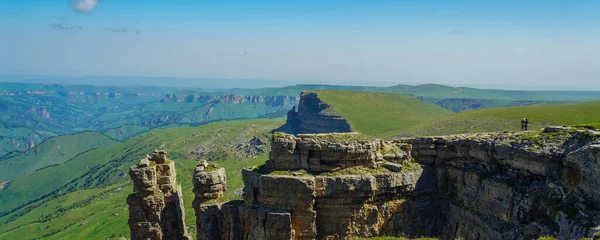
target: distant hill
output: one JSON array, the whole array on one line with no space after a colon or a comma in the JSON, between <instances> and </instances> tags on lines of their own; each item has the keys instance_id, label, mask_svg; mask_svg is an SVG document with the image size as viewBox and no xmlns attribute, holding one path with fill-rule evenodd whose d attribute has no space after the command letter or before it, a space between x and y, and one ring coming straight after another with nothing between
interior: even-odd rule
<instances>
[{"instance_id":1,"label":"distant hill","mask_svg":"<svg viewBox=\"0 0 600 240\"><path fill-rule=\"evenodd\" d=\"M398 93L426 99L482 99L512 101L580 101L585 100L600 99L600 91L567 91L553 90L549 91L529 90L512 90L490 89L483 89L467 87L455 87L437 84L405 85L398 85L387 87L363 86L354 86L324 85L314 84L312 85L297 85L278 88L242 89L234 89L228 90L234 92L256 94L281 95L296 95L304 91L313 90L340 90L363 91L377 92Z\"/></svg>"},{"instance_id":2,"label":"distant hill","mask_svg":"<svg viewBox=\"0 0 600 240\"><path fill-rule=\"evenodd\" d=\"M430 103L405 95L399 94L353 91L328 91L321 90L317 91L308 91L304 94L313 93L317 94L318 98L331 107L323 111L343 117L348 123L353 131L357 131L374 137L383 138L391 137L405 129L414 125L421 123L433 121L453 114L452 112Z\"/></svg>"},{"instance_id":3,"label":"distant hill","mask_svg":"<svg viewBox=\"0 0 600 240\"><path fill-rule=\"evenodd\" d=\"M45 168L27 175L13 179L0 193L0 239L117 239L122 236L129 238L127 203L123 200L133 191L128 174L129 167L151 152L155 149L164 149L168 151L168 157L176 162L178 182L182 184L187 226L193 226L195 221L194 213L191 205L194 197L192 190L192 177L197 159L202 158L215 162L225 167L228 179L227 196L231 199L240 199L242 184L241 169L248 166L262 164L266 161L270 147L269 142L272 130L283 124L281 119L218 122L198 127L176 128L156 130L136 136L125 142L104 148L88 151L62 164Z\"/></svg>"},{"instance_id":4,"label":"distant hill","mask_svg":"<svg viewBox=\"0 0 600 240\"><path fill-rule=\"evenodd\" d=\"M487 132L516 131L520 130L520 119L527 117L530 123L530 129L537 129L551 125L568 125L600 123L600 101L595 101L591 102L585 102L555 105L544 105L496 108L466 111L432 122L420 124L407 129L399 136L442 135L464 133Z\"/></svg>"},{"instance_id":5,"label":"distant hill","mask_svg":"<svg viewBox=\"0 0 600 240\"><path fill-rule=\"evenodd\" d=\"M78 134L58 136L48 139L39 145L30 150L20 155L5 159L0 159L0 181L11 180L16 177L28 174L45 167L61 164L82 153L92 149L108 147L119 142L111 139L105 135L95 132L83 132Z\"/></svg>"},{"instance_id":6,"label":"distant hill","mask_svg":"<svg viewBox=\"0 0 600 240\"><path fill-rule=\"evenodd\" d=\"M436 84L423 84L414 86L406 85L399 85L386 88L382 91L387 92L400 93L415 96L438 99L483 99L506 100L526 100L549 101L577 101L595 99L600 99L600 91L535 91L513 90L482 89L466 87L454 87Z\"/></svg>"}]
</instances>

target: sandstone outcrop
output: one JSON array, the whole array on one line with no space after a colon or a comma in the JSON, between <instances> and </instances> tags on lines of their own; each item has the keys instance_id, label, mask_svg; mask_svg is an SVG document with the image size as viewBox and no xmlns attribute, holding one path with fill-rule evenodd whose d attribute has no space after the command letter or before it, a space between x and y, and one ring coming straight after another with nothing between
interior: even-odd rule
<instances>
[{"instance_id":1,"label":"sandstone outcrop","mask_svg":"<svg viewBox=\"0 0 600 240\"><path fill-rule=\"evenodd\" d=\"M181 186L176 184L176 176L175 165L173 161L168 160L165 151L155 151L152 157L142 159L139 164L132 166L129 173L133 183L134 193L128 196L127 201L129 208L129 225L132 240L145 239L158 240L162 239L183 240L192 239L188 236L184 221L184 213Z\"/></svg>"},{"instance_id":2,"label":"sandstone outcrop","mask_svg":"<svg viewBox=\"0 0 600 240\"><path fill-rule=\"evenodd\" d=\"M194 205L197 219L198 239L246 240L265 239L346 239L381 236L436 237L442 239L536 239L542 236L554 236L561 239L597 238L600 226L600 133L594 131L556 128L550 131L461 135L404 139L389 141L373 139L353 133L291 135L278 133L273 135L269 159L263 166L244 169L242 173L244 184L242 200L228 201L225 196L226 176L223 168L204 162L199 163L194 174ZM148 167L137 167L141 173L137 173L136 194L150 191L156 184ZM148 220L146 225L159 229L160 224ZM143 160L141 166L152 165Z\"/></svg>"},{"instance_id":3,"label":"sandstone outcrop","mask_svg":"<svg viewBox=\"0 0 600 240\"><path fill-rule=\"evenodd\" d=\"M242 175L245 186L243 190L243 201L233 201L221 203L213 201L206 201L205 195L198 195L201 191L196 190L196 199L194 203L198 219L197 226L199 231L198 239L345 239L354 236L368 237L394 233L397 228L407 228L407 233L419 234L432 231L438 219L428 218L418 221L409 217L416 208L406 208L417 204L434 212L440 209L429 203L417 203L413 199L427 198L434 186L417 182L424 170L412 162L408 145L404 143L394 143L368 138L355 133L343 134L311 134L296 136L278 133L274 135L270 157L266 164L257 168L243 170ZM195 181L195 189L208 189L208 181ZM401 166L392 171L382 167L386 162ZM384 154L396 162L387 162L384 158ZM216 173L202 173L214 176ZM218 195L210 194L215 199ZM209 177L216 179L225 177Z\"/></svg>"},{"instance_id":4,"label":"sandstone outcrop","mask_svg":"<svg viewBox=\"0 0 600 240\"><path fill-rule=\"evenodd\" d=\"M349 124L342 116L337 115L331 111L331 107L320 99L316 93L307 92L303 92L300 97L300 100L298 104L298 109L297 113L294 107L287 115L288 119L285 126L282 127L282 131L295 134L312 133L319 133L352 132L351 126Z\"/></svg>"}]
</instances>

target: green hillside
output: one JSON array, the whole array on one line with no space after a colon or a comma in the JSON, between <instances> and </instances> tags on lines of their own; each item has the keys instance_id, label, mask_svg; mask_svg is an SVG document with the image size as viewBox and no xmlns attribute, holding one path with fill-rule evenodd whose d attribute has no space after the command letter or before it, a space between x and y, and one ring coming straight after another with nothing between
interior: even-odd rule
<instances>
[{"instance_id":1,"label":"green hillside","mask_svg":"<svg viewBox=\"0 0 600 240\"><path fill-rule=\"evenodd\" d=\"M516 131L520 130L520 122L522 118L527 117L530 123L530 129L537 129L551 125L570 125L594 123L600 123L600 101L593 102L585 102L569 104L510 107L465 111L434 122L417 125L405 130L400 136L441 135L463 133L486 132L511 131Z\"/></svg>"},{"instance_id":2,"label":"green hillside","mask_svg":"<svg viewBox=\"0 0 600 240\"><path fill-rule=\"evenodd\" d=\"M282 120L248 120L215 123L193 128L176 128L152 131L132 138L125 142L110 147L88 151L60 165L46 168L15 179L0 191L0 228L0 239L93 239L117 239L122 236L128 237L126 196L132 192L132 186L127 172L130 166L155 149L166 149L169 156L176 164L178 180L182 185L186 210L186 223L192 227L195 218L191 204L193 199L192 186L192 175L197 159L204 158L215 162L225 167L228 179L228 189L227 196L233 199L240 198L242 184L241 169L247 166L262 164L268 158L270 131L283 124ZM253 141L257 137L260 141Z\"/></svg>"},{"instance_id":3,"label":"green hillside","mask_svg":"<svg viewBox=\"0 0 600 240\"><path fill-rule=\"evenodd\" d=\"M549 101L577 101L595 99L600 99L600 91L534 91L512 90L482 89L466 87L454 87L437 84L423 84L414 86L406 85L399 85L386 88L381 91L387 92L400 93L415 96L442 99L483 99L506 100L526 100Z\"/></svg>"},{"instance_id":4,"label":"green hillside","mask_svg":"<svg viewBox=\"0 0 600 240\"><path fill-rule=\"evenodd\" d=\"M375 137L382 138L388 138L393 136L407 128L420 123L434 121L447 116L452 115L452 112L430 103L409 96L397 94L369 92L349 91L310 91L318 94L319 98L331 106L331 109L334 113L343 117L348 121L353 130Z\"/></svg>"},{"instance_id":5,"label":"green hillside","mask_svg":"<svg viewBox=\"0 0 600 240\"><path fill-rule=\"evenodd\" d=\"M118 143L105 135L95 132L83 132L77 134L60 136L48 139L32 149L18 156L0 160L0 181L10 180L16 177L28 174L42 168L57 164L61 164L78 155L91 149L108 147Z\"/></svg>"}]
</instances>

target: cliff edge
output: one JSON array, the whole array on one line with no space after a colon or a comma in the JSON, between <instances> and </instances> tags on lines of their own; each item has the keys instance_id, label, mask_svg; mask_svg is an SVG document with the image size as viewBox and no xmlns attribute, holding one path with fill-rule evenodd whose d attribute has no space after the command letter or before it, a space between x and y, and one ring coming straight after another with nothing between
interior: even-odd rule
<instances>
[{"instance_id":1,"label":"cliff edge","mask_svg":"<svg viewBox=\"0 0 600 240\"><path fill-rule=\"evenodd\" d=\"M409 138L390 141L380 140L354 133L308 134L291 135L277 132L273 136L269 160L263 165L243 170L243 200L230 201L223 196L227 179L223 168L211 163L200 162L194 174L194 185L197 234L198 239L248 240L259 239L350 239L357 237L395 236L476 239L536 239L543 236L554 236L560 239L598 238L600 224L600 132L589 130L559 127L550 127L543 130L514 133L469 134L438 137Z\"/></svg>"}]
</instances>

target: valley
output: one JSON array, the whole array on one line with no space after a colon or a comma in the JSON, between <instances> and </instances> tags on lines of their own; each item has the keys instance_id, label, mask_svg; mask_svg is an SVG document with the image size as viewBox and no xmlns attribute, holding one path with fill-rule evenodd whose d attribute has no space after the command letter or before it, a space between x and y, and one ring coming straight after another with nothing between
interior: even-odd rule
<instances>
[{"instance_id":1,"label":"valley","mask_svg":"<svg viewBox=\"0 0 600 240\"><path fill-rule=\"evenodd\" d=\"M539 100L527 100L529 106L471 109L474 99L465 101L446 100L470 110L456 113L450 108L438 105L433 101L422 101L429 95L407 87L401 90L419 95L412 96L393 93L393 88L377 88L315 85L268 89L236 90L208 93L181 90L176 94L157 94L151 93L124 107L102 107L90 108L88 97L65 98L45 92L43 98L59 102L38 102L69 111L59 115L49 107L35 115L3 112L5 119L30 117L21 128L52 129L56 132L29 148L13 148L0 160L2 187L0 192L0 239L9 239L24 235L26 239L117 239L130 236L127 228L128 210L125 200L133 188L128 176L129 167L156 149L166 150L176 166L178 182L182 185L186 224L191 235L197 235L195 212L192 205L194 199L192 177L198 160L207 160L223 167L227 175L227 190L224 195L231 200L242 199L244 183L242 177L244 168L263 165L270 159L271 143L275 131L298 133L360 132L366 136L387 139L464 133L503 132L510 134L518 130L518 122L524 115L530 119L532 130L552 125L576 126L580 129L595 129L600 120L597 116L598 103L575 98L549 99L540 94ZM129 97L120 98L100 97L93 102L106 106L127 101ZM64 126L74 125L78 127L57 129L45 124L26 124L30 121L63 124L54 116L65 116ZM419 88L436 89L442 92L451 90L437 86L423 86ZM494 101L507 103L513 101L503 96ZM422 167L427 165L422 158L417 158ZM33 102L34 95L22 94ZM346 174L363 174L349 169ZM82 114L89 114L89 120L78 116ZM467 89L455 94L468 94ZM72 105L81 100L81 105ZM65 86L51 86L58 89ZM310 87L317 90L303 90ZM150 87L149 92L157 90Z\"/></svg>"},{"instance_id":2,"label":"valley","mask_svg":"<svg viewBox=\"0 0 600 240\"><path fill-rule=\"evenodd\" d=\"M0 157L6 158L12 151L16 154L31 149L50 137L81 132L87 130L101 132L116 140L123 141L133 136L158 128L194 126L217 121L259 118L282 118L294 106L298 104L300 92L311 90L341 90L378 92L409 95L455 112L476 109L531 105L551 105L578 102L600 98L600 92L587 91L519 91L460 88L431 84L413 86L399 85L388 87L339 86L333 85L300 85L277 88L245 89L204 89L165 87L102 86L24 83L0 83L0 130Z\"/></svg>"}]
</instances>

